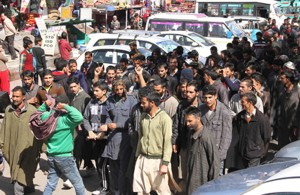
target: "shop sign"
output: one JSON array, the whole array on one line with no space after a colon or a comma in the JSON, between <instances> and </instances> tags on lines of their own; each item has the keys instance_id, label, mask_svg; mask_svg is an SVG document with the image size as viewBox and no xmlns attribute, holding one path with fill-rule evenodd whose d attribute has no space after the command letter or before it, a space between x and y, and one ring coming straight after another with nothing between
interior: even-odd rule
<instances>
[{"instance_id":1,"label":"shop sign","mask_svg":"<svg viewBox=\"0 0 300 195\"><path fill-rule=\"evenodd\" d=\"M36 24L38 28L41 35L43 36L45 36L43 35L47 33L47 29L44 18L35 18Z\"/></svg>"},{"instance_id":2,"label":"shop sign","mask_svg":"<svg viewBox=\"0 0 300 195\"><path fill-rule=\"evenodd\" d=\"M61 18L64 19L71 19L72 17L71 7L61 7Z\"/></svg>"},{"instance_id":3,"label":"shop sign","mask_svg":"<svg viewBox=\"0 0 300 195\"><path fill-rule=\"evenodd\" d=\"M55 48L57 43L57 32L47 32L44 37L44 38L43 42L42 47L44 50L46 55L50 55L53 56L55 52Z\"/></svg>"},{"instance_id":4,"label":"shop sign","mask_svg":"<svg viewBox=\"0 0 300 195\"><path fill-rule=\"evenodd\" d=\"M30 0L21 0L21 4L20 13L29 13L29 8Z\"/></svg>"}]
</instances>

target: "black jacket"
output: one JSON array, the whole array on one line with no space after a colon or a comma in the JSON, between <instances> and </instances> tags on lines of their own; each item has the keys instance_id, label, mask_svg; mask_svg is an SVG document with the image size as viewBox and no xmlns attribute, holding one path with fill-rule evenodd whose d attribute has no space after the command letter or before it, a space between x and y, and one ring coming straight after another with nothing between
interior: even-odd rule
<instances>
[{"instance_id":1,"label":"black jacket","mask_svg":"<svg viewBox=\"0 0 300 195\"><path fill-rule=\"evenodd\" d=\"M46 65L45 52L43 48L39 47L33 47L32 50L33 55L35 59L36 65L36 70L43 69L43 70L47 69Z\"/></svg>"},{"instance_id":2,"label":"black jacket","mask_svg":"<svg viewBox=\"0 0 300 195\"><path fill-rule=\"evenodd\" d=\"M257 109L256 108L256 112L254 116L253 115L249 124L246 120L246 111L244 110L240 112L237 116L237 129L239 137L238 150L241 155L244 159L249 160L256 158L262 158L266 153L267 148L265 148L266 144L270 141L271 135L271 129L269 121L267 117L261 112Z\"/></svg>"}]
</instances>

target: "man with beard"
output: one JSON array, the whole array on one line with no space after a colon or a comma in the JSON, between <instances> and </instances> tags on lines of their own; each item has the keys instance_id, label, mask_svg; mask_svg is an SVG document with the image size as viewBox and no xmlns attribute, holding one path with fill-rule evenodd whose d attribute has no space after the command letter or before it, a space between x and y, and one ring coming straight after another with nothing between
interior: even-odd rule
<instances>
[{"instance_id":1,"label":"man with beard","mask_svg":"<svg viewBox=\"0 0 300 195\"><path fill-rule=\"evenodd\" d=\"M23 88L26 92L26 96L25 101L27 101L27 103L34 105L35 103L35 99L37 92L39 88L39 86L38 85L34 83L34 73L28 70L27 70L22 73L22 81L24 84Z\"/></svg>"},{"instance_id":2,"label":"man with beard","mask_svg":"<svg viewBox=\"0 0 300 195\"><path fill-rule=\"evenodd\" d=\"M106 69L106 75L104 79L100 79L100 81L104 81L108 86L109 87L107 95L108 97L111 94L112 90L112 85L114 84L112 84L116 77L116 70L114 66L108 66ZM92 80L94 81L94 83L98 81L97 79ZM96 71L95 73L97 74Z\"/></svg>"},{"instance_id":3,"label":"man with beard","mask_svg":"<svg viewBox=\"0 0 300 195\"><path fill-rule=\"evenodd\" d=\"M246 93L253 93L253 81L250 79L243 79L240 84L239 93L232 96L232 97L229 103L229 108L233 111L233 115L235 115L242 111L243 109L242 110L241 100L241 96ZM264 113L262 100L261 99L260 97L256 96L257 97L257 101L255 105L257 109L258 109L263 113Z\"/></svg>"},{"instance_id":4,"label":"man with beard","mask_svg":"<svg viewBox=\"0 0 300 195\"><path fill-rule=\"evenodd\" d=\"M224 161L226 158L227 152L231 142L232 136L232 117L229 109L222 103L218 99L217 91L215 87L210 85L208 85L203 88L203 97L204 103L199 108L201 112L201 120L204 126L211 134L214 141L216 145L216 149L219 151L220 157L219 155L220 165L220 175L223 175L224 167Z\"/></svg>"},{"instance_id":5,"label":"man with beard","mask_svg":"<svg viewBox=\"0 0 300 195\"><path fill-rule=\"evenodd\" d=\"M297 132L299 129L297 120L299 120L298 105L299 107L299 97L300 91L299 87L295 83L295 78L292 72L285 71L281 73L280 80L284 87L281 89L278 101L275 107L276 109L277 107L275 119L278 127L278 143L279 149L291 142L291 138L296 137L297 139Z\"/></svg>"},{"instance_id":6,"label":"man with beard","mask_svg":"<svg viewBox=\"0 0 300 195\"><path fill-rule=\"evenodd\" d=\"M34 187L33 180L39 158L39 153L41 149L42 142L37 141L34 136L28 124L30 117L36 110L33 106L24 101L26 97L26 91L20 86L16 86L12 91L12 104L6 108L4 117L0 133L0 148L2 151L5 158L10 166L11 181L14 185L14 194L19 195L23 194L27 192L34 192Z\"/></svg>"},{"instance_id":7,"label":"man with beard","mask_svg":"<svg viewBox=\"0 0 300 195\"><path fill-rule=\"evenodd\" d=\"M172 139L173 151L174 153L178 153L181 158L179 167L179 176L178 176L182 181L183 185L185 185L186 179L187 178L186 174L187 166L186 168L187 163L186 161L187 149L188 131L185 121L185 113L187 108L192 107L196 107L198 108L202 103L200 99L199 98L199 87L197 82L196 81L192 81L187 84L186 91L186 100L183 101L178 105L176 114L174 118Z\"/></svg>"},{"instance_id":8,"label":"man with beard","mask_svg":"<svg viewBox=\"0 0 300 195\"><path fill-rule=\"evenodd\" d=\"M217 147L211 135L210 130L206 129L201 122L201 116L200 109L193 107L189 107L186 111L185 119L187 127L189 128L187 149L188 147L188 163L186 194L191 194L200 186L205 183L218 177L219 173L219 167L220 159Z\"/></svg>"},{"instance_id":9,"label":"man with beard","mask_svg":"<svg viewBox=\"0 0 300 195\"><path fill-rule=\"evenodd\" d=\"M172 145L171 141L172 135L172 121L166 112L162 110L158 107L160 103L160 99L159 95L155 92L151 92L145 97L141 98L141 106L144 112L141 117L141 129L139 137L138 147L136 153L138 158L137 159L134 173L133 190L139 194L149 194L153 190L160 194L171 194L171 192L168 183L168 166L171 159L172 149Z\"/></svg>"},{"instance_id":10,"label":"man with beard","mask_svg":"<svg viewBox=\"0 0 300 195\"><path fill-rule=\"evenodd\" d=\"M167 89L167 83L165 79L158 79L153 82L153 87L155 91L159 94L161 99L160 101L160 105L159 107L165 110L173 120L174 115L175 116L178 104L178 102L170 93Z\"/></svg>"},{"instance_id":11,"label":"man with beard","mask_svg":"<svg viewBox=\"0 0 300 195\"><path fill-rule=\"evenodd\" d=\"M168 74L168 65L166 64L161 64L159 65L158 66L158 74L161 79L166 79L167 83L167 88L173 96L174 93L175 95L177 85L178 83L177 79L169 75Z\"/></svg>"}]
</instances>

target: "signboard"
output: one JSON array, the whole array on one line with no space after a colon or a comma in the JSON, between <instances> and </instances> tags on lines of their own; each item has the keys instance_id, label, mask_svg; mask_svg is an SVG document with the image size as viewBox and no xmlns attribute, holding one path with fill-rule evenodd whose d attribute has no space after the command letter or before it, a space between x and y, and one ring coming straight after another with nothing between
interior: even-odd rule
<instances>
[{"instance_id":1,"label":"signboard","mask_svg":"<svg viewBox=\"0 0 300 195\"><path fill-rule=\"evenodd\" d=\"M43 42L42 47L44 50L46 55L51 55L52 57L55 53L55 50L57 42L57 32L47 32L44 37L44 38Z\"/></svg>"},{"instance_id":2,"label":"signboard","mask_svg":"<svg viewBox=\"0 0 300 195\"><path fill-rule=\"evenodd\" d=\"M72 18L72 14L71 9L70 7L61 7L61 18L64 19L68 19Z\"/></svg>"},{"instance_id":3,"label":"signboard","mask_svg":"<svg viewBox=\"0 0 300 195\"><path fill-rule=\"evenodd\" d=\"M29 12L29 8L30 0L21 0L21 4L20 13L28 13Z\"/></svg>"},{"instance_id":4,"label":"signboard","mask_svg":"<svg viewBox=\"0 0 300 195\"><path fill-rule=\"evenodd\" d=\"M85 4L87 5L85 6L92 6L92 8L94 4L94 0L86 0Z\"/></svg>"},{"instance_id":5,"label":"signboard","mask_svg":"<svg viewBox=\"0 0 300 195\"><path fill-rule=\"evenodd\" d=\"M47 28L45 22L43 18L35 18L36 24L38 28L41 35L42 36L44 36L47 32Z\"/></svg>"},{"instance_id":6,"label":"signboard","mask_svg":"<svg viewBox=\"0 0 300 195\"><path fill-rule=\"evenodd\" d=\"M92 19L92 8L80 8L80 20L87 20ZM93 25L90 23L86 23L86 25Z\"/></svg>"}]
</instances>

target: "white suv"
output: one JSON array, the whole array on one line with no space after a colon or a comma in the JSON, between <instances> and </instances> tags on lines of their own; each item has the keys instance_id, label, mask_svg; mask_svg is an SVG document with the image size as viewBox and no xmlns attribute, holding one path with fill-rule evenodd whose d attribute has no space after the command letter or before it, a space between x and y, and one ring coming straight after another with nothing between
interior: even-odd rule
<instances>
[{"instance_id":1,"label":"white suv","mask_svg":"<svg viewBox=\"0 0 300 195\"><path fill-rule=\"evenodd\" d=\"M150 36L144 35L130 34L123 33L125 34L100 33L96 33L94 34L90 34L89 36L90 40L88 43L86 48L89 49L96 46L113 45L130 45L128 44L132 41L136 41L138 47L143 47L151 51L152 51L157 48L161 49L162 52L165 53L171 52L179 46L181 46L179 44L171 40L165 38L159 37ZM190 51L188 49L184 48L184 54L186 54Z\"/></svg>"}]
</instances>

